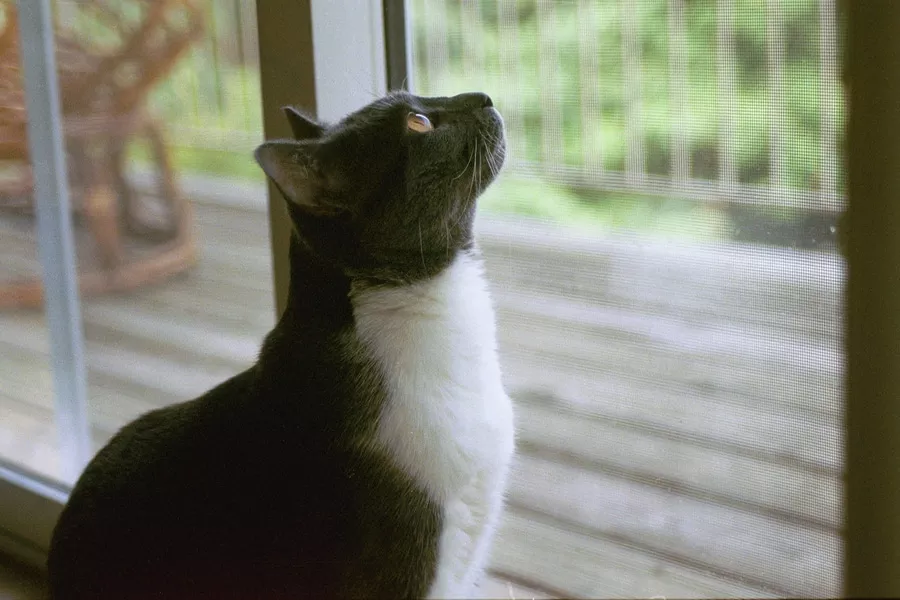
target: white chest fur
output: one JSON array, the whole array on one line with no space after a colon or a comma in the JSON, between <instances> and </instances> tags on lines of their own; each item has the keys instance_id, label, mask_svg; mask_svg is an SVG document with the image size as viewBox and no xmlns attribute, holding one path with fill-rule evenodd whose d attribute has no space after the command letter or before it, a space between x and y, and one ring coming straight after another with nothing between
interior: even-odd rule
<instances>
[{"instance_id":1,"label":"white chest fur","mask_svg":"<svg viewBox=\"0 0 900 600\"><path fill-rule=\"evenodd\" d=\"M400 288L362 292L354 296L354 311L358 335L383 371L390 393L379 422L377 440L401 469L410 475L444 510L444 524L439 547L439 564L429 597L462 597L469 594L484 568L490 543L496 528L513 448L514 428L511 403L503 388L497 355L495 318L479 258L462 253L449 268L433 279Z\"/></svg>"}]
</instances>

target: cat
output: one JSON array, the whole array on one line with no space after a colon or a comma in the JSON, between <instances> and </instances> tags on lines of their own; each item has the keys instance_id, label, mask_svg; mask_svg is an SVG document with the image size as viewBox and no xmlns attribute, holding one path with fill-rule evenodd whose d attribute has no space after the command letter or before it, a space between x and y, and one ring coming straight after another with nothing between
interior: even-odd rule
<instances>
[{"instance_id":1,"label":"cat","mask_svg":"<svg viewBox=\"0 0 900 600\"><path fill-rule=\"evenodd\" d=\"M256 161L285 198L292 225L289 292L286 310L264 341L256 364L193 400L149 412L121 429L95 456L77 482L55 528L47 561L52 594L55 599L226 598L462 598L474 593L483 574L502 508L514 441L513 407L502 385L496 345L495 319L473 230L477 198L495 178L506 157L503 120L488 96L477 92L433 99L394 91L334 124L320 123L293 108L285 108L295 139L264 142L255 152Z\"/></svg>"}]
</instances>

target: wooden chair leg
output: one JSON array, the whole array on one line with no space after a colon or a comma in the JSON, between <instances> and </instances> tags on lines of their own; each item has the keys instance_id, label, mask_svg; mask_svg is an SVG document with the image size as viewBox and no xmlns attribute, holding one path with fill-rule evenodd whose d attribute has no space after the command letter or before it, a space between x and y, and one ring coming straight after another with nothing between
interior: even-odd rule
<instances>
[{"instance_id":1,"label":"wooden chair leg","mask_svg":"<svg viewBox=\"0 0 900 600\"><path fill-rule=\"evenodd\" d=\"M124 174L126 169L125 150L125 140L120 141L113 150L114 174L118 186L127 191L122 196L123 217L128 231L138 237L153 241L167 241L178 237L181 224L180 214L182 200L176 184L168 149L160 129L156 124L146 120L136 131L136 135L148 143L150 147L152 167L157 180L154 198L150 200L134 193ZM156 201L164 213L161 222L150 222L141 215L140 202Z\"/></svg>"},{"instance_id":2,"label":"wooden chair leg","mask_svg":"<svg viewBox=\"0 0 900 600\"><path fill-rule=\"evenodd\" d=\"M111 180L112 166L106 153L100 152L100 157L106 155L106 160L98 160L92 165L90 178L85 188L82 200L83 212L100 264L104 270L115 270L122 262L123 256L122 240L119 223L119 205L115 187Z\"/></svg>"},{"instance_id":3,"label":"wooden chair leg","mask_svg":"<svg viewBox=\"0 0 900 600\"><path fill-rule=\"evenodd\" d=\"M130 135L114 135L109 141L107 150L110 168L109 176L111 185L116 194L120 224L127 232L141 237L147 235L146 227L140 219L137 213L137 208L138 199L126 177L127 165L127 158L126 153L127 145Z\"/></svg>"},{"instance_id":4,"label":"wooden chair leg","mask_svg":"<svg viewBox=\"0 0 900 600\"><path fill-rule=\"evenodd\" d=\"M148 121L144 128L144 132L150 144L159 179L158 184L162 199L166 205L171 219L170 224L173 237L177 239L183 240L191 236L190 230L192 219L191 207L179 190L172 165L170 152L163 135L161 128L154 122Z\"/></svg>"}]
</instances>

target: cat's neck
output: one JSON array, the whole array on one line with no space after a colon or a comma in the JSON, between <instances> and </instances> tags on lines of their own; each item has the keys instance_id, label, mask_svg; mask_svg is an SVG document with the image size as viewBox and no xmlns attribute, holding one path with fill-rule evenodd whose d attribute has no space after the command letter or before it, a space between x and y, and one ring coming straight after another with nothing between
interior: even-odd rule
<instances>
[{"instance_id":1,"label":"cat's neck","mask_svg":"<svg viewBox=\"0 0 900 600\"><path fill-rule=\"evenodd\" d=\"M350 281L339 269L323 260L308 249L304 243L292 236L290 244L290 280L286 306L274 329L265 337L255 369L262 381L269 385L283 386L299 373L295 367L312 353L321 352L322 343L343 328L350 326L353 320L352 307L349 300Z\"/></svg>"},{"instance_id":2,"label":"cat's neck","mask_svg":"<svg viewBox=\"0 0 900 600\"><path fill-rule=\"evenodd\" d=\"M339 268L327 262L313 253L296 237L292 237L290 245L290 281L285 316L293 320L297 318L307 322L312 318L319 318L343 320L351 316L349 298L350 280Z\"/></svg>"},{"instance_id":3,"label":"cat's neck","mask_svg":"<svg viewBox=\"0 0 900 600\"><path fill-rule=\"evenodd\" d=\"M323 334L339 329L352 321L352 308L349 300L350 280L340 269L314 254L303 242L292 236L289 249L290 277L286 306L268 341L286 338L305 337L300 331L318 331ZM273 344L267 342L266 346L272 349Z\"/></svg>"},{"instance_id":4,"label":"cat's neck","mask_svg":"<svg viewBox=\"0 0 900 600\"><path fill-rule=\"evenodd\" d=\"M459 253L447 268L437 275L408 285L358 289L354 286L351 297L357 335L370 348L414 343L413 337L433 336L446 348L454 347L458 350L484 345L487 350L493 350L495 334L494 314L481 260L475 251L464 251Z\"/></svg>"},{"instance_id":5,"label":"cat's neck","mask_svg":"<svg viewBox=\"0 0 900 600\"><path fill-rule=\"evenodd\" d=\"M480 259L463 251L440 275L404 286L356 290L352 293L356 334L365 352L377 367L384 381L386 397L377 422L376 440L398 467L412 477L437 503L444 503L469 482L481 479L473 476L472 465L490 464L498 455L495 440L509 425L490 422L509 412L497 356L495 319Z\"/></svg>"}]
</instances>

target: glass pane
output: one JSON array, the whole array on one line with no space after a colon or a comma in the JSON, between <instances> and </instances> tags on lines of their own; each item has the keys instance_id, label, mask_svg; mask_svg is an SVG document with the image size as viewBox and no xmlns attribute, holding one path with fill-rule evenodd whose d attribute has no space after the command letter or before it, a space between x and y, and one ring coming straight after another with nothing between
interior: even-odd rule
<instances>
[{"instance_id":1,"label":"glass pane","mask_svg":"<svg viewBox=\"0 0 900 600\"><path fill-rule=\"evenodd\" d=\"M274 324L274 302L265 190L251 153L262 137L254 3L219 0L211 2L174 2L157 11L152 1L114 1L94 10L88 3L57 3L72 12L70 33L89 52L113 57L104 85L109 85L116 112L133 113L135 121L121 127L112 123L100 140L88 139L73 150L73 161L92 162L97 143L115 177L84 182L87 203L92 192L98 204L93 240L84 246L79 269L82 276L115 274L121 285L100 285L83 299L83 311L94 449L98 449L125 423L154 408L195 397L254 363L262 337ZM127 50L128 41L146 36L145 46L163 31L166 42L161 51L143 47ZM84 104L103 101L87 89ZM77 91L65 91L64 98L75 103ZM114 199L107 215L106 197Z\"/></svg>"},{"instance_id":2,"label":"glass pane","mask_svg":"<svg viewBox=\"0 0 900 600\"><path fill-rule=\"evenodd\" d=\"M143 413L167 404L191 399L254 363L263 335L275 324L268 219L264 182L252 158L252 150L262 139L255 14L255 4L225 0L158 3L150 0L118 0L111 2L56 1L56 38L61 97L66 125L66 145L85 341L92 451L99 449L122 425ZM25 316L38 309L26 305L11 316L19 328L26 328ZM44 357L47 347L22 351L21 356ZM40 401L49 406L53 395L45 389Z\"/></svg>"},{"instance_id":3,"label":"glass pane","mask_svg":"<svg viewBox=\"0 0 900 600\"><path fill-rule=\"evenodd\" d=\"M497 308L504 380L517 405L518 450L502 529L493 549L493 572L500 579L562 597L693 597L836 596L841 589L842 467L842 288L845 271L837 234L843 202L843 95L839 78L839 32L835 0L518 0L482 1L410 0L416 94L443 95L475 90L489 92L506 121L510 152L504 175L482 198L479 230Z\"/></svg>"}]
</instances>

